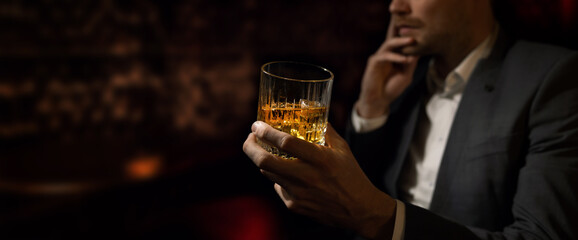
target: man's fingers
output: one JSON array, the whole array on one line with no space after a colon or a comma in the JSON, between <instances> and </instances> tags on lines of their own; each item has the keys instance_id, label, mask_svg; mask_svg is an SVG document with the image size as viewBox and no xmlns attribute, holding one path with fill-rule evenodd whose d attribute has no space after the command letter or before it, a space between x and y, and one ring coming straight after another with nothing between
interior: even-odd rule
<instances>
[{"instance_id":1,"label":"man's fingers","mask_svg":"<svg viewBox=\"0 0 578 240\"><path fill-rule=\"evenodd\" d=\"M257 138L255 134L251 133L246 140L243 145L243 150L247 155L253 162L259 168L274 172L283 172L290 168L289 164L287 164L287 160L276 156L268 152L260 146L257 142Z\"/></svg>"},{"instance_id":2,"label":"man's fingers","mask_svg":"<svg viewBox=\"0 0 578 240\"><path fill-rule=\"evenodd\" d=\"M384 62L388 62L398 64L406 64L410 63L411 57L409 56L391 52L385 52L372 55L370 59L370 61L375 63Z\"/></svg>"},{"instance_id":3,"label":"man's fingers","mask_svg":"<svg viewBox=\"0 0 578 240\"><path fill-rule=\"evenodd\" d=\"M412 37L395 37L391 39L389 39L386 43L386 44L389 49L393 49L401 47L410 45L415 43L415 39Z\"/></svg>"},{"instance_id":4,"label":"man's fingers","mask_svg":"<svg viewBox=\"0 0 578 240\"><path fill-rule=\"evenodd\" d=\"M412 56L405 55L395 51L395 49L401 48L401 47L410 45L414 42L412 38L394 38L396 39L389 40L382 45L382 47L371 56L370 61L377 62L382 62L384 61L401 64L408 64Z\"/></svg>"},{"instance_id":5,"label":"man's fingers","mask_svg":"<svg viewBox=\"0 0 578 240\"><path fill-rule=\"evenodd\" d=\"M395 37L395 28L392 20L390 17L390 23L389 23L386 35L386 39L390 39L394 37Z\"/></svg>"},{"instance_id":6,"label":"man's fingers","mask_svg":"<svg viewBox=\"0 0 578 240\"><path fill-rule=\"evenodd\" d=\"M418 56L409 56L407 62L408 60L409 67L414 70L417 66L417 65L419 58Z\"/></svg>"},{"instance_id":7,"label":"man's fingers","mask_svg":"<svg viewBox=\"0 0 578 240\"><path fill-rule=\"evenodd\" d=\"M285 177L277 174L273 172L268 171L263 169L261 169L261 174L276 184L283 186L288 186L290 182L291 184L293 181L288 178Z\"/></svg>"},{"instance_id":8,"label":"man's fingers","mask_svg":"<svg viewBox=\"0 0 578 240\"><path fill-rule=\"evenodd\" d=\"M394 50L407 46L411 46L409 45L415 44L415 39L411 37L394 37L386 40L380 47L376 52L377 53L389 51L392 52L397 52Z\"/></svg>"},{"instance_id":9,"label":"man's fingers","mask_svg":"<svg viewBox=\"0 0 578 240\"><path fill-rule=\"evenodd\" d=\"M286 204L291 203L293 200L292 196L280 185L276 183L274 184L274 188L277 193L280 197L285 203Z\"/></svg>"},{"instance_id":10,"label":"man's fingers","mask_svg":"<svg viewBox=\"0 0 578 240\"><path fill-rule=\"evenodd\" d=\"M307 202L296 200L293 196L289 190L288 190L283 186L279 184L275 184L274 187L275 190L286 206L287 208L296 213L304 215L309 215L307 214L315 211L311 211L312 208L305 205L303 204L307 204Z\"/></svg>"},{"instance_id":11,"label":"man's fingers","mask_svg":"<svg viewBox=\"0 0 578 240\"><path fill-rule=\"evenodd\" d=\"M252 126L252 130L255 135L261 140L265 141L280 150L300 159L307 159L307 158L315 155L319 150L319 146L300 139L290 135L290 134L277 130L265 123L260 121L256 121Z\"/></svg>"}]
</instances>

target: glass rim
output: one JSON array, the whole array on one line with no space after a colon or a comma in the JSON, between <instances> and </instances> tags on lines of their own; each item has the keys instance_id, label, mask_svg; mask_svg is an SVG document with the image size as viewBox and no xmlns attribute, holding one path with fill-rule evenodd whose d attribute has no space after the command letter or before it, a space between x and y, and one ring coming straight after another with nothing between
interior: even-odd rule
<instances>
[{"instance_id":1,"label":"glass rim","mask_svg":"<svg viewBox=\"0 0 578 240\"><path fill-rule=\"evenodd\" d=\"M304 62L292 61L271 61L273 62L268 62L262 65L261 67L261 71L266 74L271 76L285 80L291 81L302 82L324 82L331 81L334 79L334 75L331 71L326 68L317 65ZM280 76L272 73L265 70L265 67L272 64L276 64L277 63L286 63L302 65L308 65L319 69L325 72L329 73L330 76L328 78L320 79L313 79L309 80L303 79L298 79Z\"/></svg>"}]
</instances>

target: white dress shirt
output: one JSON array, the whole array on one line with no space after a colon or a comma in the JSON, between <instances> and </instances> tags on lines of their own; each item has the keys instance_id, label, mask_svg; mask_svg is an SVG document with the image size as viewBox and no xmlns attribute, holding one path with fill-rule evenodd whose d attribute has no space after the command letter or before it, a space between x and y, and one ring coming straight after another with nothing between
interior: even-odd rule
<instances>
[{"instance_id":1,"label":"white dress shirt","mask_svg":"<svg viewBox=\"0 0 578 240\"><path fill-rule=\"evenodd\" d=\"M408 161L404 164L399 182L400 196L402 200L427 209L430 205L435 187L437 176L453 120L461 99L464 88L479 60L487 57L492 49L497 33L497 29L471 52L467 56L445 79L439 77L433 67L433 59L430 65L426 81L431 96L425 106L425 117L421 117L416 130L416 134L410 145ZM352 111L352 124L356 132L361 133L373 131L384 125L387 120L387 116L368 119L361 118L356 111ZM398 200L393 239L402 239L405 222L404 204Z\"/></svg>"}]
</instances>

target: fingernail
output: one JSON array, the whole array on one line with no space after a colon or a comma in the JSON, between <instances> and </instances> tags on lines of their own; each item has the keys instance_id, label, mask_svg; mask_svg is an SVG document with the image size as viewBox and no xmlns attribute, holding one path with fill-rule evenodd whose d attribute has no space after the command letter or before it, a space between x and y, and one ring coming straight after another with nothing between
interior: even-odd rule
<instances>
[{"instance_id":1,"label":"fingernail","mask_svg":"<svg viewBox=\"0 0 578 240\"><path fill-rule=\"evenodd\" d=\"M261 121L257 121L253 123L251 129L253 132L256 132L257 128L260 128L258 127L262 126L262 122Z\"/></svg>"}]
</instances>

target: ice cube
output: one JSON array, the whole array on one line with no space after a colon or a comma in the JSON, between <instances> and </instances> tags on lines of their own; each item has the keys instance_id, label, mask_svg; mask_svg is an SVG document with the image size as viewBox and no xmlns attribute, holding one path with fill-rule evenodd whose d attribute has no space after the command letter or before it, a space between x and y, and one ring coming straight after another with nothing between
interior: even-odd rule
<instances>
[{"instance_id":1,"label":"ice cube","mask_svg":"<svg viewBox=\"0 0 578 240\"><path fill-rule=\"evenodd\" d=\"M311 107L310 105L312 102L308 100L304 99L300 99L300 107L302 108L306 108Z\"/></svg>"}]
</instances>

